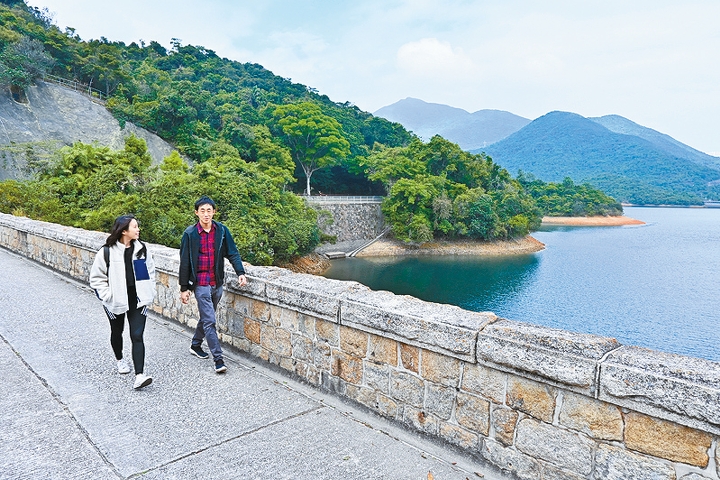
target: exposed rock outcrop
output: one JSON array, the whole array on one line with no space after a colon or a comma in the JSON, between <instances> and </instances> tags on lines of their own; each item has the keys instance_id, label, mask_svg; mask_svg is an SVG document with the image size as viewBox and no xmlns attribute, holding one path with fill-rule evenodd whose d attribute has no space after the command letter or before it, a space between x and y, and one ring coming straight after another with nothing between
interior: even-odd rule
<instances>
[{"instance_id":1,"label":"exposed rock outcrop","mask_svg":"<svg viewBox=\"0 0 720 480\"><path fill-rule=\"evenodd\" d=\"M119 123L104 106L79 92L55 84L38 81L36 85L27 88L21 102L16 101L8 90L0 92L0 180L11 178L24 178L25 155L16 155L7 146L32 142L38 144L35 148L48 150L80 141L84 143L96 143L117 150L124 148L124 139L132 134L145 140L154 163L158 163L173 151L173 147L158 136L129 122L122 129Z\"/></svg>"}]
</instances>

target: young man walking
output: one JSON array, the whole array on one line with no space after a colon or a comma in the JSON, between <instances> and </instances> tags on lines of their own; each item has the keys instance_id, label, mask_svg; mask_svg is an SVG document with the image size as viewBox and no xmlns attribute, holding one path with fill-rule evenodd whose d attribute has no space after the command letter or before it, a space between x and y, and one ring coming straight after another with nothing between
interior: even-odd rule
<instances>
[{"instance_id":1,"label":"young man walking","mask_svg":"<svg viewBox=\"0 0 720 480\"><path fill-rule=\"evenodd\" d=\"M217 205L208 197L204 196L195 203L195 214L198 218L198 223L190 226L183 233L180 250L179 280L181 292L180 296L183 304L187 304L193 291L198 304L199 320L190 347L191 353L204 360L210 356L200 347L205 338L215 363L215 373L224 373L227 369L223 359L222 351L216 331L216 317L215 313L223 292L224 273L224 259L228 258L238 277L238 283L241 287L247 284L247 280L240 255L230 232L227 227L213 219Z\"/></svg>"}]
</instances>

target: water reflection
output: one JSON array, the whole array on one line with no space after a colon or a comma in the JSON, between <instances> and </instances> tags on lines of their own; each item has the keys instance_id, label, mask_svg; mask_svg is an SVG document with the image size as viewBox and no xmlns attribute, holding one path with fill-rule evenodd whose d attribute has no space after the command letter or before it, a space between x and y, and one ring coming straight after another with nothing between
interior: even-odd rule
<instances>
[{"instance_id":1,"label":"water reflection","mask_svg":"<svg viewBox=\"0 0 720 480\"><path fill-rule=\"evenodd\" d=\"M512 301L513 296L521 295L536 273L539 263L538 257L534 254L505 257L486 257L464 256L440 257L395 257L351 258L334 260L331 269L324 275L329 278L344 280L355 280L375 290L387 290L399 294L411 295L427 301L452 304L474 311L485 311L492 310L494 306Z\"/></svg>"}]
</instances>

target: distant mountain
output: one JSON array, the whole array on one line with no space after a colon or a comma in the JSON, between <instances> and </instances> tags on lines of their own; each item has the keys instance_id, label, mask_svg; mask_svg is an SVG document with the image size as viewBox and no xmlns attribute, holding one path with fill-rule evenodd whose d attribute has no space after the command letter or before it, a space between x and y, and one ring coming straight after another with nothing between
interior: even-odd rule
<instances>
[{"instance_id":1,"label":"distant mountain","mask_svg":"<svg viewBox=\"0 0 720 480\"><path fill-rule=\"evenodd\" d=\"M573 113L555 111L542 116L508 137L492 145L474 152L484 151L514 176L521 170L545 181L558 182L569 176L576 182L590 182L622 202L645 204L652 203L696 203L708 198L720 199L720 191L717 187L720 182L720 159L703 154L667 136L641 126L621 117L613 116L589 119Z\"/></svg>"},{"instance_id":2,"label":"distant mountain","mask_svg":"<svg viewBox=\"0 0 720 480\"><path fill-rule=\"evenodd\" d=\"M466 150L481 148L498 141L517 131L528 124L530 120L505 111L495 110L482 110L472 113L462 109L434 103L429 103L413 98L407 98L375 111L374 115L399 123L407 129L412 131L424 140L428 140L433 136L437 134L457 144L462 148Z\"/></svg>"},{"instance_id":3,"label":"distant mountain","mask_svg":"<svg viewBox=\"0 0 720 480\"><path fill-rule=\"evenodd\" d=\"M600 124L614 132L629 135L633 135L649 141L654 145L667 153L681 158L685 158L701 165L707 166L718 169L720 168L720 158L706 154L676 140L670 136L640 125L619 115L608 115L601 117L590 117L589 119Z\"/></svg>"}]
</instances>

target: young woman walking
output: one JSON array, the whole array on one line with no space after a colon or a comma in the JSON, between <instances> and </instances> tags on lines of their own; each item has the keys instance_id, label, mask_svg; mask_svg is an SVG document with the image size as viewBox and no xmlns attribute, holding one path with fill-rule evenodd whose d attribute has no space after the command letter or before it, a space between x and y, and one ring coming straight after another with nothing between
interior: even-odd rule
<instances>
[{"instance_id":1,"label":"young woman walking","mask_svg":"<svg viewBox=\"0 0 720 480\"><path fill-rule=\"evenodd\" d=\"M130 367L123 357L123 334L125 319L127 317L132 345L132 357L135 374L134 389L140 389L152 383L152 378L144 374L144 364L145 350L143 338L147 314L147 307L152 304L155 294L155 271L153 259L146 247L139 239L140 228L136 219L129 214L117 218L103 247L97 253L90 274L90 285L95 291L103 306L109 320L111 329L110 342L116 358L118 373L125 374L130 372Z\"/></svg>"}]
</instances>

